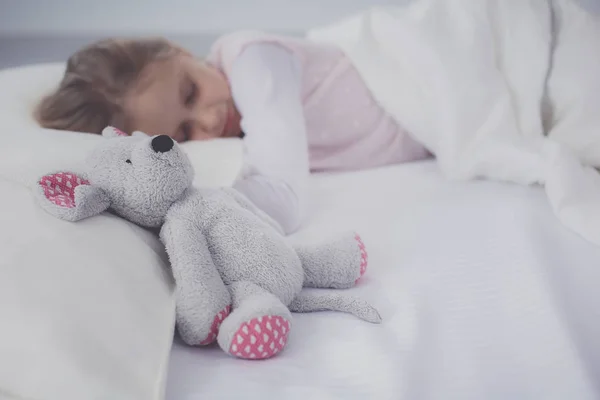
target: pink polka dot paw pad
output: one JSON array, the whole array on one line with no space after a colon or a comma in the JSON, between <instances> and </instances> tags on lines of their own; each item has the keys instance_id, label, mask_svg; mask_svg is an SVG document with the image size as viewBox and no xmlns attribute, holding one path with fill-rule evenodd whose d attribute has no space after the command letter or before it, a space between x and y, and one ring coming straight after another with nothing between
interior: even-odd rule
<instances>
[{"instance_id":1,"label":"pink polka dot paw pad","mask_svg":"<svg viewBox=\"0 0 600 400\"><path fill-rule=\"evenodd\" d=\"M216 339L219 331L220 326L225 318L228 316L231 310L231 306L227 306L227 307L218 313L215 317L211 326L210 331L206 339L199 343L203 346L213 343Z\"/></svg>"},{"instance_id":2,"label":"pink polka dot paw pad","mask_svg":"<svg viewBox=\"0 0 600 400\"><path fill-rule=\"evenodd\" d=\"M366 272L368 264L368 254L365 246L359 234L355 234L355 239L358 245L361 254L360 269L360 277L354 282L356 283L361 279Z\"/></svg>"},{"instance_id":3,"label":"pink polka dot paw pad","mask_svg":"<svg viewBox=\"0 0 600 400\"><path fill-rule=\"evenodd\" d=\"M89 181L81 178L76 175L69 173L56 173L56 174L43 176L38 183L43 190L46 198L51 202L58 206L68 208L73 208L76 206L75 201L75 188L80 185L89 185Z\"/></svg>"},{"instance_id":4,"label":"pink polka dot paw pad","mask_svg":"<svg viewBox=\"0 0 600 400\"><path fill-rule=\"evenodd\" d=\"M239 358L253 360L269 359L284 349L287 342L290 329L290 324L288 320L280 316L262 316L243 323L234 335L229 350L230 354Z\"/></svg>"}]
</instances>

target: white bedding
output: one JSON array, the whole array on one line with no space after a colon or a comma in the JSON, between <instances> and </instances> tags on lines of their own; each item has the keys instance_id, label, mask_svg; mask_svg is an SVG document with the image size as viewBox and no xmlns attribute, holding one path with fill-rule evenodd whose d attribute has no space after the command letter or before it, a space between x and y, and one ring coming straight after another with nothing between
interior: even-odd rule
<instances>
[{"instance_id":1,"label":"white bedding","mask_svg":"<svg viewBox=\"0 0 600 400\"><path fill-rule=\"evenodd\" d=\"M28 189L42 174L67 169L78 171L83 158L102 136L39 129L31 117L32 107L42 94L57 84L65 65L50 64L0 71L0 261L0 399L63 400L109 399L114 400L161 400L164 395L168 357L172 341L175 311L172 278L166 266L163 246L154 235L108 213L79 223L70 223L53 218L36 204ZM184 149L190 154L197 172L195 183L199 185L229 185L240 170L242 149L236 141L185 144Z\"/></svg>"},{"instance_id":2,"label":"white bedding","mask_svg":"<svg viewBox=\"0 0 600 400\"><path fill-rule=\"evenodd\" d=\"M311 222L293 240L315 240L349 228L359 229L370 252L368 275L355 290L378 306L384 320L382 325L367 324L348 315L333 313L295 315L296 324L285 353L265 362L248 362L230 358L218 349L193 349L174 342L167 372L165 363L171 340L173 308L169 277L161 272L160 244L152 237L114 217L103 216L80 225L56 221L35 208L25 186L34 177L52 167L70 166L99 138L38 130L28 115L34 100L61 74L61 65L30 67L0 74L0 118L2 123L0 155L0 322L0 399L160 399L166 382L167 400L234 399L240 398L413 400L418 399L592 399L600 397L600 313L599 309L600 249L564 228L557 220L542 188L488 182L448 182L435 164L429 162L337 176L315 176L311 181ZM236 149L215 142L213 147L188 147L200 174L198 184L228 184L239 167ZM209 168L219 159L221 169Z\"/></svg>"},{"instance_id":3,"label":"white bedding","mask_svg":"<svg viewBox=\"0 0 600 400\"><path fill-rule=\"evenodd\" d=\"M587 13L575 0L413 0L406 5L375 8L308 33L312 39L336 44L345 50L367 83L377 100L420 142L426 145L436 156L445 176L456 179L487 178L525 184L544 183L549 201L561 222L592 242L600 245L600 175L591 168L600 166L600 14Z\"/></svg>"},{"instance_id":4,"label":"white bedding","mask_svg":"<svg viewBox=\"0 0 600 400\"><path fill-rule=\"evenodd\" d=\"M370 268L364 282L357 289L380 307L384 321L382 325L369 325L350 316L335 313L295 314L295 330L284 353L268 362L245 362L227 357L218 349L193 349L176 342L172 350L167 389L167 400L230 399L374 399L378 400L449 399L595 399L599 397L600 355L600 316L599 311L600 249L568 231L554 218L542 189L490 182L451 183L445 180L435 164L430 162L338 176L320 176L312 179L312 221L295 239L317 240L343 229L357 227L370 251Z\"/></svg>"}]
</instances>

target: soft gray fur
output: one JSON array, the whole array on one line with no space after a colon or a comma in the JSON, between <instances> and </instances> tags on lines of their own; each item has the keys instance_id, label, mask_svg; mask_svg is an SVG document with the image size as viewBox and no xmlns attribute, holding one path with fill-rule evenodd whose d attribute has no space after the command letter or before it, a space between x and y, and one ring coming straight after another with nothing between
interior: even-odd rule
<instances>
[{"instance_id":1,"label":"soft gray fur","mask_svg":"<svg viewBox=\"0 0 600 400\"><path fill-rule=\"evenodd\" d=\"M128 220L141 226L160 229L160 237L166 247L176 284L177 326L182 339L190 345L208 344L216 339L224 351L233 354L233 341L243 324L264 317L279 317L278 323L291 320L290 311L304 312L327 310L348 312L370 322L379 323L381 319L377 311L364 301L333 291L315 293L302 287L343 289L351 287L360 276L361 252L353 233L326 244L294 248L285 239L278 224L237 191L230 188L209 189L192 187L194 172L189 159L176 143L165 135L150 137L140 132L128 136L109 126L102 134L108 138L88 157L85 174L79 175L69 172L46 175L37 182L35 193L44 209L63 220L75 221L96 215L108 209ZM52 197L55 191L68 193L72 183L62 184L72 175L84 181L72 190L73 204L65 206L64 199Z\"/></svg>"}]
</instances>

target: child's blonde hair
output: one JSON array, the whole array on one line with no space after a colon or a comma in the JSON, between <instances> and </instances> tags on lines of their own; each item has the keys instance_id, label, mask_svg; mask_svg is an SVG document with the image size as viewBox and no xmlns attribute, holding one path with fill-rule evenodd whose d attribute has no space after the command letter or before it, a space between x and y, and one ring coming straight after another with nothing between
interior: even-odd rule
<instances>
[{"instance_id":1,"label":"child's blonde hair","mask_svg":"<svg viewBox=\"0 0 600 400\"><path fill-rule=\"evenodd\" d=\"M92 44L79 50L69 58L64 76L58 88L40 102L35 111L35 118L42 127L54 129L98 133L108 124L123 130L127 130L123 106L123 100L128 91L133 87L144 69L154 62L168 59L185 51L165 39L159 38L149 38L147 39L107 39Z\"/></svg>"}]
</instances>

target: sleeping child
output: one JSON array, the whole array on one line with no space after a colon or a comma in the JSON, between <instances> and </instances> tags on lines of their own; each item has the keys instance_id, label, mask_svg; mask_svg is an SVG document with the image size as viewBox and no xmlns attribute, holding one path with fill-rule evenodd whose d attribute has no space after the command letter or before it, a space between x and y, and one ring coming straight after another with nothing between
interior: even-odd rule
<instances>
[{"instance_id":1,"label":"sleeping child","mask_svg":"<svg viewBox=\"0 0 600 400\"><path fill-rule=\"evenodd\" d=\"M276 36L255 32L237 32L222 37L215 43L206 59L197 59L187 51L162 38L102 40L79 50L69 58L64 76L57 90L43 99L36 109L36 119L45 128L97 133L109 124L128 133L137 130L153 135L166 134L179 142L236 137L244 138L247 171L233 186L279 223L287 235L300 228L305 213L306 185L310 172L356 170L426 159L430 155L424 147L412 139L397 121L378 105L349 59L337 48L298 38Z\"/></svg>"}]
</instances>

